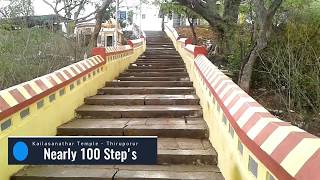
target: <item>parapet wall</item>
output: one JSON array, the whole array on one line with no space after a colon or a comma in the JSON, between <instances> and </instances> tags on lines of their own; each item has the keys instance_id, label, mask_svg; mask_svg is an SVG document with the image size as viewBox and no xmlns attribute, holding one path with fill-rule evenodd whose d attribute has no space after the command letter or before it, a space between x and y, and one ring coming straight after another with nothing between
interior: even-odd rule
<instances>
[{"instance_id":1,"label":"parapet wall","mask_svg":"<svg viewBox=\"0 0 320 180\"><path fill-rule=\"evenodd\" d=\"M98 89L104 86L106 81L110 81L116 78L122 72L144 52L146 44L144 38L133 41L133 46L120 46L113 48L98 48L93 51L94 56L61 69L49 74L18 85L4 90L0 91L0 180L7 180L12 175L24 166L8 166L8 136L52 136L56 135L56 130L58 126L71 120L75 117L75 109L84 103L84 98L96 94Z\"/></svg>"},{"instance_id":2,"label":"parapet wall","mask_svg":"<svg viewBox=\"0 0 320 180\"><path fill-rule=\"evenodd\" d=\"M225 178L235 180L247 180L251 179L268 180L280 179L285 180L293 179L314 180L320 179L320 139L289 123L276 118L239 87L228 77L224 74L206 58L204 48L200 46L196 46L189 44L188 38L181 38L177 37L177 32L171 27L166 26L166 33L172 40L177 50L180 54L186 64L189 75L195 86L197 95L200 97L200 102L204 112L204 118L208 125L211 142L218 152L218 164Z\"/></svg>"}]
</instances>

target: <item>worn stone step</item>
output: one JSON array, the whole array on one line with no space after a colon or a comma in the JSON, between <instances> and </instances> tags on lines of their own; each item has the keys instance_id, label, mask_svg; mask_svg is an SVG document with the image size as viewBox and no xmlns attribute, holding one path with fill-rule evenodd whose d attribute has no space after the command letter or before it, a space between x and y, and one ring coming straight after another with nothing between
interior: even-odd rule
<instances>
[{"instance_id":1,"label":"worn stone step","mask_svg":"<svg viewBox=\"0 0 320 180\"><path fill-rule=\"evenodd\" d=\"M102 94L119 95L146 94L187 94L194 93L194 88L192 87L106 87L98 90L98 94Z\"/></svg>"},{"instance_id":2,"label":"worn stone step","mask_svg":"<svg viewBox=\"0 0 320 180\"><path fill-rule=\"evenodd\" d=\"M169 76L173 77L171 76L178 77L188 77L188 73L186 72L123 72L125 73L121 73L119 77L129 77L133 76L138 77L160 77Z\"/></svg>"},{"instance_id":3,"label":"worn stone step","mask_svg":"<svg viewBox=\"0 0 320 180\"><path fill-rule=\"evenodd\" d=\"M167 68L165 69L129 69L125 71L127 72L186 72L186 69L184 68Z\"/></svg>"},{"instance_id":4,"label":"worn stone step","mask_svg":"<svg viewBox=\"0 0 320 180\"><path fill-rule=\"evenodd\" d=\"M159 66L164 65L184 65L184 64L182 61L170 62L153 61L152 62L144 61L137 61L134 63L131 64L134 65L141 66L156 65L161 65Z\"/></svg>"},{"instance_id":5,"label":"worn stone step","mask_svg":"<svg viewBox=\"0 0 320 180\"><path fill-rule=\"evenodd\" d=\"M181 56L177 55L159 55L155 56L151 55L142 55L138 58L141 59L174 59L174 60L178 59L182 59Z\"/></svg>"},{"instance_id":6,"label":"worn stone step","mask_svg":"<svg viewBox=\"0 0 320 180\"><path fill-rule=\"evenodd\" d=\"M153 118L120 118L118 119L77 119L60 126L57 131L57 135L70 136L123 136L153 136L173 138L184 138L203 139L208 137L207 127L204 120L201 118L194 118L188 122L188 119L180 118L173 119L173 118Z\"/></svg>"},{"instance_id":7,"label":"worn stone step","mask_svg":"<svg viewBox=\"0 0 320 180\"><path fill-rule=\"evenodd\" d=\"M146 56L150 55L151 56L160 56L171 55L178 56L179 54L179 53L175 51L171 51L155 50L152 50L144 52L145 57Z\"/></svg>"},{"instance_id":8,"label":"worn stone step","mask_svg":"<svg viewBox=\"0 0 320 180\"><path fill-rule=\"evenodd\" d=\"M99 118L143 118L178 117L186 117L184 116L201 117L202 115L202 111L200 105L152 105L122 106L114 106L92 105L83 105L76 109L76 113L82 117Z\"/></svg>"},{"instance_id":9,"label":"worn stone step","mask_svg":"<svg viewBox=\"0 0 320 180\"><path fill-rule=\"evenodd\" d=\"M150 46L152 47L147 47L146 51L144 52L148 52L161 51L168 52L172 52L176 53L177 52L175 48L173 47L158 47Z\"/></svg>"},{"instance_id":10,"label":"worn stone step","mask_svg":"<svg viewBox=\"0 0 320 180\"><path fill-rule=\"evenodd\" d=\"M171 50L175 51L177 50L173 47L175 46L168 47L170 46L163 47L159 46L161 47L148 47L146 48L147 52L149 50L165 50L163 51L170 50L171 52Z\"/></svg>"},{"instance_id":11,"label":"worn stone step","mask_svg":"<svg viewBox=\"0 0 320 180\"><path fill-rule=\"evenodd\" d=\"M195 105L199 104L199 98L195 95L159 95L153 94L155 95L98 95L90 97L85 98L85 104L92 105Z\"/></svg>"},{"instance_id":12,"label":"worn stone step","mask_svg":"<svg viewBox=\"0 0 320 180\"><path fill-rule=\"evenodd\" d=\"M170 61L164 60L158 60L160 61L156 60L138 60L136 61L132 64L143 65L151 65L149 64L154 65L184 65L184 62L180 60L171 61L169 60Z\"/></svg>"},{"instance_id":13,"label":"worn stone step","mask_svg":"<svg viewBox=\"0 0 320 180\"><path fill-rule=\"evenodd\" d=\"M40 166L29 166L24 168L17 173L12 177L12 180L54 180L52 179L61 180L72 180L76 179L95 180L143 180L141 179L150 180L220 180L224 179L219 169L214 165L204 165L200 166L196 165L127 165L95 165L91 166L83 165L68 165L70 166L62 165L61 166L53 165L49 166L44 165Z\"/></svg>"},{"instance_id":14,"label":"worn stone step","mask_svg":"<svg viewBox=\"0 0 320 180\"><path fill-rule=\"evenodd\" d=\"M159 42L156 40L153 42L147 41L147 46L150 46L148 47L152 46L156 46L161 45L161 46L168 45L172 45L172 42Z\"/></svg>"},{"instance_id":15,"label":"worn stone step","mask_svg":"<svg viewBox=\"0 0 320 180\"><path fill-rule=\"evenodd\" d=\"M224 179L219 169L215 166L205 165L201 166L181 165L178 166L172 165L168 166L161 166L161 169L157 166L142 166L144 167L139 166L133 167L135 166L128 166L125 170L123 166L116 166L120 168L115 177L116 180L120 179L123 180L151 179L154 180L196 180L222 180ZM139 169L136 167L142 167Z\"/></svg>"},{"instance_id":16,"label":"worn stone step","mask_svg":"<svg viewBox=\"0 0 320 180\"><path fill-rule=\"evenodd\" d=\"M177 55L179 54L175 49L171 48L170 49L164 48L166 49L160 48L162 49L158 48L159 49L155 48L147 48L145 52L142 54L153 54L151 55L158 54L162 54L160 53L164 54L168 54Z\"/></svg>"},{"instance_id":17,"label":"worn stone step","mask_svg":"<svg viewBox=\"0 0 320 180\"><path fill-rule=\"evenodd\" d=\"M173 87L171 86L180 87L192 87L193 85L194 84L190 81L109 81L111 82L106 82L106 86L111 87Z\"/></svg>"},{"instance_id":18,"label":"worn stone step","mask_svg":"<svg viewBox=\"0 0 320 180\"><path fill-rule=\"evenodd\" d=\"M190 78L188 77L139 77L132 76L128 77L119 77L118 80L123 81L190 81Z\"/></svg>"},{"instance_id":19,"label":"worn stone step","mask_svg":"<svg viewBox=\"0 0 320 180\"><path fill-rule=\"evenodd\" d=\"M135 64L131 64L133 65L130 65L128 69L143 69L141 70L150 69L165 69L180 68L185 68L185 65L151 65L153 64L145 65L139 65L139 66Z\"/></svg>"},{"instance_id":20,"label":"worn stone step","mask_svg":"<svg viewBox=\"0 0 320 180\"><path fill-rule=\"evenodd\" d=\"M158 164L183 164L204 165L208 164L213 165L217 165L217 155L210 142L206 139L199 139L179 138L158 138Z\"/></svg>"},{"instance_id":21,"label":"worn stone step","mask_svg":"<svg viewBox=\"0 0 320 180\"><path fill-rule=\"evenodd\" d=\"M183 62L182 58L181 57L171 58L155 58L152 56L141 56L136 60L139 61L156 61L160 62L158 61L163 62Z\"/></svg>"},{"instance_id":22,"label":"worn stone step","mask_svg":"<svg viewBox=\"0 0 320 180\"><path fill-rule=\"evenodd\" d=\"M152 45L148 45L147 48L174 48L174 45L172 44L156 44Z\"/></svg>"},{"instance_id":23,"label":"worn stone step","mask_svg":"<svg viewBox=\"0 0 320 180\"><path fill-rule=\"evenodd\" d=\"M172 59L166 58L160 58L146 57L142 58L144 57L141 57L137 59L136 62L182 62L184 61L180 58L170 58Z\"/></svg>"}]
</instances>

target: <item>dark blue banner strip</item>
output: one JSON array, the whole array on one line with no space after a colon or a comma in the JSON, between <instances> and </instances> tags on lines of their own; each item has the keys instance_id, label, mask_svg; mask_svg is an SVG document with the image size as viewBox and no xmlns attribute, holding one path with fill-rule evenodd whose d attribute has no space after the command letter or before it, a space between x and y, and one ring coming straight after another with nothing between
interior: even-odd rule
<instances>
[{"instance_id":1,"label":"dark blue banner strip","mask_svg":"<svg viewBox=\"0 0 320 180\"><path fill-rule=\"evenodd\" d=\"M14 165L22 164L27 165L69 165L73 164L84 165L100 165L123 164L145 165L156 164L157 160L157 137L9 137L8 150L8 163Z\"/></svg>"}]
</instances>

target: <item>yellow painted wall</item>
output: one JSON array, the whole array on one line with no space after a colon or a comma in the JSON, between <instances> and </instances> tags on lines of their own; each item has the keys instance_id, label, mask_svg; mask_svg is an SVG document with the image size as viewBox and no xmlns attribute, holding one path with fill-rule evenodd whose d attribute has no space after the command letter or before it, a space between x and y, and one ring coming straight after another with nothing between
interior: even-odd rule
<instances>
[{"instance_id":1,"label":"yellow painted wall","mask_svg":"<svg viewBox=\"0 0 320 180\"><path fill-rule=\"evenodd\" d=\"M129 64L135 61L145 50L145 44L143 47L135 48L133 54L127 56L120 54L114 55L107 58L107 63L99 68L100 72L95 69L95 75L93 75L93 71L89 74L86 75L86 81L82 81L84 76L79 79L81 83L77 86L77 79L72 83L76 86L70 91L70 84L64 87L65 91L64 95L60 96L59 91L53 92L57 95L55 101L49 102L49 96L43 98L44 102L44 106L40 109L37 109L37 103L29 105L30 113L26 118L21 119L18 112L7 118L12 120L12 124L10 128L0 133L0 180L9 180L10 176L22 168L24 166L8 165L8 136L55 136L57 127L71 120L75 117L75 109L84 103L84 98L96 94L98 89L104 87L106 81L110 81L114 79L127 68Z\"/></svg>"}]
</instances>

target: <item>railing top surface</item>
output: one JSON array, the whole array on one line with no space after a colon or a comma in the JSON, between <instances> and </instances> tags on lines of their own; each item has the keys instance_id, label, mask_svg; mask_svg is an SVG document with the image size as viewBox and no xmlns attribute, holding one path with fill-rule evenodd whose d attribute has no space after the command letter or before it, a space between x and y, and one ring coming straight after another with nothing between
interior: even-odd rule
<instances>
[{"instance_id":1,"label":"railing top surface","mask_svg":"<svg viewBox=\"0 0 320 180\"><path fill-rule=\"evenodd\" d=\"M122 45L124 46L109 47L107 47L105 48L107 53L115 53L127 51L132 50L132 47L129 45Z\"/></svg>"},{"instance_id":2,"label":"railing top surface","mask_svg":"<svg viewBox=\"0 0 320 180\"><path fill-rule=\"evenodd\" d=\"M194 62L198 70L210 91L214 96L229 122L232 126L241 140L250 151L273 173L280 179L300 178L315 179L320 178L319 172L312 168L316 167L320 161L320 139L317 137L299 128L281 120L274 116L245 92L228 77L225 75L203 55L198 55ZM309 178L310 173L314 173Z\"/></svg>"},{"instance_id":3,"label":"railing top surface","mask_svg":"<svg viewBox=\"0 0 320 180\"><path fill-rule=\"evenodd\" d=\"M46 96L78 78L88 73L92 70L100 66L106 62L99 56L95 56L70 65L46 75L37 78L0 91L0 121L14 113L37 101L45 96Z\"/></svg>"}]
</instances>

